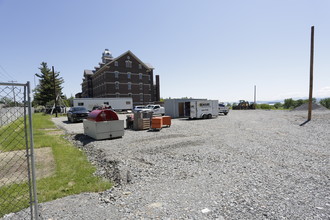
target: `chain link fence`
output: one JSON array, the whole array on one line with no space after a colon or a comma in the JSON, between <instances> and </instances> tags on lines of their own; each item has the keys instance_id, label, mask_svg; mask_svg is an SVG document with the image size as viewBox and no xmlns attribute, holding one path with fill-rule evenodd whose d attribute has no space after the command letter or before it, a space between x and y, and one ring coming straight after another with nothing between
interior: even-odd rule
<instances>
[{"instance_id":1,"label":"chain link fence","mask_svg":"<svg viewBox=\"0 0 330 220\"><path fill-rule=\"evenodd\" d=\"M23 219L37 219L38 215L35 176L33 141L32 128L32 115L30 93L30 84L6 83L0 83L0 217L8 217L11 213L23 210L19 217Z\"/></svg>"}]
</instances>

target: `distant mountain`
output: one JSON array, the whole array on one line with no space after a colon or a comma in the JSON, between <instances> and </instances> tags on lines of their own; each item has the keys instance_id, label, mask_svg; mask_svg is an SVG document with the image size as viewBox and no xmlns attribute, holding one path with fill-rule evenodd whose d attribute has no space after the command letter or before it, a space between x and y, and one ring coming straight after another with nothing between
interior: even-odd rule
<instances>
[{"instance_id":1,"label":"distant mountain","mask_svg":"<svg viewBox=\"0 0 330 220\"><path fill-rule=\"evenodd\" d=\"M276 100L266 100L258 101L257 99L257 104L268 104L272 105L276 103L282 103L282 104L284 103L284 99L280 99ZM308 98L308 97L296 97L291 99L296 100L302 99L303 100L309 99ZM231 104L235 103L238 104L239 102L240 101L235 101L233 102L224 102L225 104L229 103ZM317 102L320 102L321 99L325 99L323 98L316 98ZM245 100L249 102L249 103L253 103L254 101L249 100ZM287 99L289 99L288 97Z\"/></svg>"},{"instance_id":2,"label":"distant mountain","mask_svg":"<svg viewBox=\"0 0 330 220\"><path fill-rule=\"evenodd\" d=\"M257 101L257 104L269 104L282 103L283 105L284 101L284 98L283 100L279 100L263 101ZM293 100L297 100L301 99L303 100L310 99L307 97L295 97L297 98L292 98ZM324 98L316 98L317 102L318 102L322 99Z\"/></svg>"}]
</instances>

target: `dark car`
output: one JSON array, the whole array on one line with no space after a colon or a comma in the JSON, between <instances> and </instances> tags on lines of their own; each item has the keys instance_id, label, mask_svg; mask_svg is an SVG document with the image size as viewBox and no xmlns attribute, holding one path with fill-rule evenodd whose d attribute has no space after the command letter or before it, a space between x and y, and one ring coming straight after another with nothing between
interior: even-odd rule
<instances>
[{"instance_id":1,"label":"dark car","mask_svg":"<svg viewBox=\"0 0 330 220\"><path fill-rule=\"evenodd\" d=\"M73 107L68 111L67 115L68 119L68 121L73 122L82 121L82 120L87 118L89 113L89 111L84 107Z\"/></svg>"}]
</instances>

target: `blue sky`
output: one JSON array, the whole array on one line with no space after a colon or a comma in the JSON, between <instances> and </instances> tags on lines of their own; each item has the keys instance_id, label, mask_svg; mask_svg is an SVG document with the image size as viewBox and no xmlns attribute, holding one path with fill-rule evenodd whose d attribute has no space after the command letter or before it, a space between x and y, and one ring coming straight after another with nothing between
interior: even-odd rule
<instances>
[{"instance_id":1,"label":"blue sky","mask_svg":"<svg viewBox=\"0 0 330 220\"><path fill-rule=\"evenodd\" d=\"M5 82L12 80L23 82L30 81L34 88L34 74L39 72L38 68L43 61L54 67L65 80L63 92L68 96L80 92L84 69L93 69L101 60L101 55L105 48L109 49L115 57L130 50L143 61L152 64L155 68L154 73L160 75L161 85L161 97L186 97L217 99L221 101L236 102L240 99L253 100L254 85L257 85L257 100L273 100L289 98L307 97L309 85L310 28L314 25L315 29L314 97L330 97L330 0L234 0L230 1L216 0L197 1L193 0L166 0L161 1L149 0L105 1L65 0L50 1L44 0L0 0L0 81Z\"/></svg>"}]
</instances>

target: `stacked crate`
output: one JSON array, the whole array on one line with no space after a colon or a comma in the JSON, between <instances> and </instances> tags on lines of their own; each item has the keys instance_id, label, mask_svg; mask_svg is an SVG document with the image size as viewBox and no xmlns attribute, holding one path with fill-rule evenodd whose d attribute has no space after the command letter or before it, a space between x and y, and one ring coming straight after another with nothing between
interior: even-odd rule
<instances>
[{"instance_id":1,"label":"stacked crate","mask_svg":"<svg viewBox=\"0 0 330 220\"><path fill-rule=\"evenodd\" d=\"M170 127L171 125L171 117L169 116L164 116L162 117L163 125L164 126Z\"/></svg>"},{"instance_id":2,"label":"stacked crate","mask_svg":"<svg viewBox=\"0 0 330 220\"><path fill-rule=\"evenodd\" d=\"M161 117L153 117L152 119L151 128L154 130L160 130L162 128L163 124L163 118Z\"/></svg>"}]
</instances>

